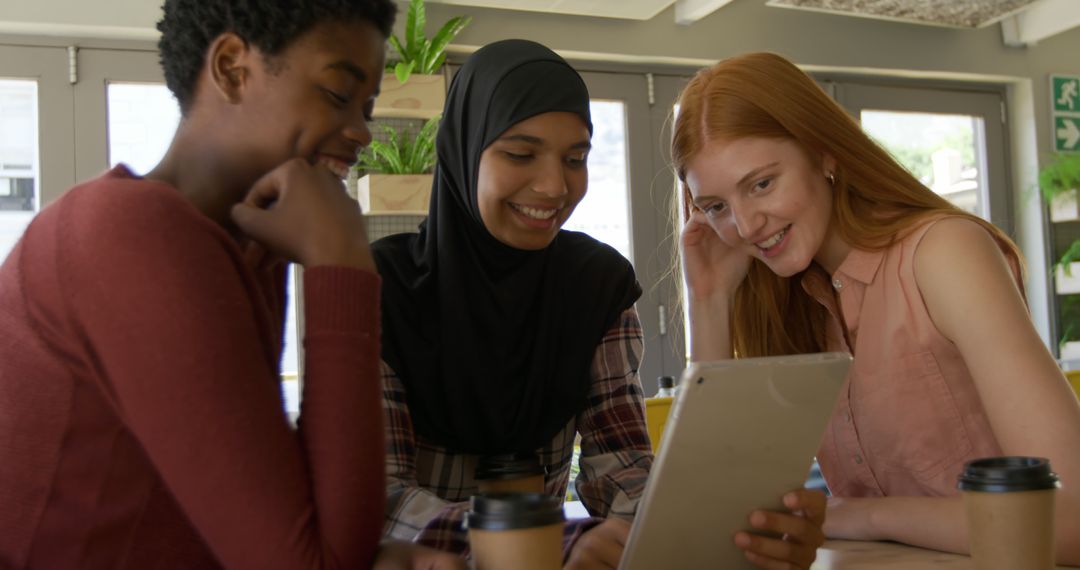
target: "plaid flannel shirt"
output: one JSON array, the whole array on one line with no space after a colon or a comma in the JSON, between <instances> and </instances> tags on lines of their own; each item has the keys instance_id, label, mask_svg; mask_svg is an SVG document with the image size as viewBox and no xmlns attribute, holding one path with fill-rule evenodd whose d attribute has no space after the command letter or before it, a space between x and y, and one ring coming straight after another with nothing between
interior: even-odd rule
<instances>
[{"instance_id":1,"label":"plaid flannel shirt","mask_svg":"<svg viewBox=\"0 0 1080 570\"><path fill-rule=\"evenodd\" d=\"M601 340L591 365L592 384L587 399L587 406L538 453L547 470L545 491L555 497L566 496L576 433L581 433L580 471L574 484L591 518L568 521L564 533L564 554L581 534L608 517L633 519L653 458L645 420L643 393L637 373L643 349L643 336L637 312L633 307L625 311ZM479 456L454 453L414 435L404 387L397 375L383 362L382 366L383 404L387 422L387 511L384 535L390 538L413 541L435 548L463 554L468 552L467 536L462 524L469 497L478 491L472 476Z\"/></svg>"}]
</instances>

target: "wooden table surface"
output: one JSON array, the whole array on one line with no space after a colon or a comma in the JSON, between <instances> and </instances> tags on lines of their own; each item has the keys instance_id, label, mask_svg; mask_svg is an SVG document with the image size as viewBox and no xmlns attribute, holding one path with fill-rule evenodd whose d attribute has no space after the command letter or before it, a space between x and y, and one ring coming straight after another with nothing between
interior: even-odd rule
<instances>
[{"instance_id":1,"label":"wooden table surface","mask_svg":"<svg viewBox=\"0 0 1080 570\"><path fill-rule=\"evenodd\" d=\"M975 570L974 562L967 556L946 553L887 542L867 542L834 540L827 542L818 552L817 561L812 565L811 570L889 570L893 569L914 570ZM1063 570L1068 567L1058 566Z\"/></svg>"}]
</instances>

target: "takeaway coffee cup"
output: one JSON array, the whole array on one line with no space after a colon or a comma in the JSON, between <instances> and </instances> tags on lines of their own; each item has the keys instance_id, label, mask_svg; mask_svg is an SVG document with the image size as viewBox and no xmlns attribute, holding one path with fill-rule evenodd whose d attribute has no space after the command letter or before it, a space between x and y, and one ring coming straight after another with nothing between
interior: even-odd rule
<instances>
[{"instance_id":1,"label":"takeaway coffee cup","mask_svg":"<svg viewBox=\"0 0 1080 570\"><path fill-rule=\"evenodd\" d=\"M474 479L480 492L484 494L510 492L533 493L544 493L545 471L535 453L515 453L511 454L484 456L480 457L475 472Z\"/></svg>"},{"instance_id":2,"label":"takeaway coffee cup","mask_svg":"<svg viewBox=\"0 0 1080 570\"><path fill-rule=\"evenodd\" d=\"M968 462L959 478L958 488L963 492L967 521L971 555L978 570L1054 570L1054 505L1055 491L1059 486L1058 477L1051 471L1048 459L1027 457L993 457Z\"/></svg>"},{"instance_id":3,"label":"takeaway coffee cup","mask_svg":"<svg viewBox=\"0 0 1080 570\"><path fill-rule=\"evenodd\" d=\"M472 496L470 500L470 509L466 514L466 524L475 570L559 570L562 563L562 539L564 516L561 503L558 498L538 493L499 493Z\"/></svg>"}]
</instances>

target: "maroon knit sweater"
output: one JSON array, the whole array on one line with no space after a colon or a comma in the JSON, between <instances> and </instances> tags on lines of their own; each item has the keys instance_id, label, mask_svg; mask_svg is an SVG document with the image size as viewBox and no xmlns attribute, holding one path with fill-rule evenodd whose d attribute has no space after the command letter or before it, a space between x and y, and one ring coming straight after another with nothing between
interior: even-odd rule
<instances>
[{"instance_id":1,"label":"maroon knit sweater","mask_svg":"<svg viewBox=\"0 0 1080 570\"><path fill-rule=\"evenodd\" d=\"M367 568L374 557L384 516L384 445L379 384L379 278L370 272L340 267L315 267L304 276L306 370L301 428L292 432L283 413L278 374L284 316L284 270L251 248L242 251L224 230L194 208L170 185L138 179L120 166L103 176L74 188L39 214L0 269L0 568Z\"/></svg>"}]
</instances>

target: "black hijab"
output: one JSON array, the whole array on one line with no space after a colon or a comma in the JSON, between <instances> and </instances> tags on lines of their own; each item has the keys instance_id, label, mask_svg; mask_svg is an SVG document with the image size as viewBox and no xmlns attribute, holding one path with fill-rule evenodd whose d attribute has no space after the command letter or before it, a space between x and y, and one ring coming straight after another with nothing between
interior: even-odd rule
<instances>
[{"instance_id":1,"label":"black hijab","mask_svg":"<svg viewBox=\"0 0 1080 570\"><path fill-rule=\"evenodd\" d=\"M580 115L591 130L588 92L581 77L557 54L538 44L520 39L495 42L475 52L458 72L451 85L436 143L438 158L428 216L416 234L395 234L372 244L382 279L383 357L404 382L415 432L456 452L486 454L534 450L546 443L586 406L592 358L603 335L642 293L629 262L612 248L578 232L561 231L547 248L536 251L517 250L496 240L483 225L477 202L477 175L481 153L510 127L530 117L557 110Z\"/></svg>"}]
</instances>

